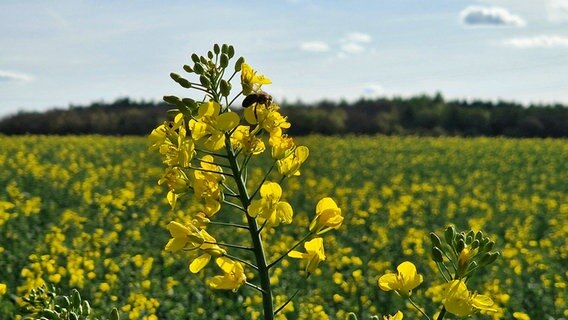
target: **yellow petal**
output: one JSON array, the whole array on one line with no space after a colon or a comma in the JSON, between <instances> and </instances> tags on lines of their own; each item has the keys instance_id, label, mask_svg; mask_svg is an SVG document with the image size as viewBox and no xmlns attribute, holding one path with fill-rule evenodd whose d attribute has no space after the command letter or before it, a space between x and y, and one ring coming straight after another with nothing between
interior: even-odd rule
<instances>
[{"instance_id":1,"label":"yellow petal","mask_svg":"<svg viewBox=\"0 0 568 320\"><path fill-rule=\"evenodd\" d=\"M260 191L261 197L264 198L271 197L277 200L279 200L280 199L282 194L282 190L278 183L272 182L268 182L268 181L262 184Z\"/></svg>"},{"instance_id":2,"label":"yellow petal","mask_svg":"<svg viewBox=\"0 0 568 320\"><path fill-rule=\"evenodd\" d=\"M239 124L240 120L239 116L234 112L227 112L218 116L217 121L217 129L221 131L227 131L231 130L237 126Z\"/></svg>"},{"instance_id":3,"label":"yellow petal","mask_svg":"<svg viewBox=\"0 0 568 320\"><path fill-rule=\"evenodd\" d=\"M321 214L324 210L331 209L338 209L337 205L333 199L329 197L325 197L318 202L316 206L316 214Z\"/></svg>"},{"instance_id":4,"label":"yellow petal","mask_svg":"<svg viewBox=\"0 0 568 320\"><path fill-rule=\"evenodd\" d=\"M236 262L229 258L225 257L219 257L215 260L217 264L225 273L230 273L233 269L235 266Z\"/></svg>"},{"instance_id":5,"label":"yellow petal","mask_svg":"<svg viewBox=\"0 0 568 320\"><path fill-rule=\"evenodd\" d=\"M323 249L323 239L319 237L318 237L309 241L304 244L305 247L307 252L315 252L322 251Z\"/></svg>"},{"instance_id":6,"label":"yellow petal","mask_svg":"<svg viewBox=\"0 0 568 320\"><path fill-rule=\"evenodd\" d=\"M190 264L189 269L192 273L197 273L203 269L208 263L210 261L211 257L209 254L205 253L206 254L203 254L197 258Z\"/></svg>"},{"instance_id":7,"label":"yellow petal","mask_svg":"<svg viewBox=\"0 0 568 320\"><path fill-rule=\"evenodd\" d=\"M167 226L167 228L173 238L179 238L186 237L191 233L190 229L183 225L177 222L173 221L171 221Z\"/></svg>"},{"instance_id":8,"label":"yellow petal","mask_svg":"<svg viewBox=\"0 0 568 320\"><path fill-rule=\"evenodd\" d=\"M186 243L186 239L178 238L173 238L169 240L170 241L166 244L165 249L166 251L175 252L176 252L184 248Z\"/></svg>"},{"instance_id":9,"label":"yellow petal","mask_svg":"<svg viewBox=\"0 0 568 320\"><path fill-rule=\"evenodd\" d=\"M296 258L300 259L304 258L304 256L305 254L301 252L293 250L294 251L289 252L288 255L288 256L292 258Z\"/></svg>"},{"instance_id":10,"label":"yellow petal","mask_svg":"<svg viewBox=\"0 0 568 320\"><path fill-rule=\"evenodd\" d=\"M301 163L305 162L309 155L309 150L307 147L303 146L299 146L295 151L296 157L297 157L299 162Z\"/></svg>"},{"instance_id":11,"label":"yellow petal","mask_svg":"<svg viewBox=\"0 0 568 320\"><path fill-rule=\"evenodd\" d=\"M391 273L383 275L379 278L378 282L379 288L385 291L398 290L399 288L399 284L398 279L396 274Z\"/></svg>"},{"instance_id":12,"label":"yellow petal","mask_svg":"<svg viewBox=\"0 0 568 320\"><path fill-rule=\"evenodd\" d=\"M282 220L282 222L286 224L290 224L292 221L293 214L293 210L290 204L286 202L279 202L277 205L277 213L278 217Z\"/></svg>"},{"instance_id":13,"label":"yellow petal","mask_svg":"<svg viewBox=\"0 0 568 320\"><path fill-rule=\"evenodd\" d=\"M253 200L249 206L248 208L248 212L249 216L253 217L253 218L257 216L258 214L262 212L264 206L263 205L263 201L261 200Z\"/></svg>"}]
</instances>

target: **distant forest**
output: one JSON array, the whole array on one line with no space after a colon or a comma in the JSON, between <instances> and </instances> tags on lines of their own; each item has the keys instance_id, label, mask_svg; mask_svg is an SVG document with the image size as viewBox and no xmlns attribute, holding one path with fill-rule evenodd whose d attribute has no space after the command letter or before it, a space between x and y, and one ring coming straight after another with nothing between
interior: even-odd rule
<instances>
[{"instance_id":1,"label":"distant forest","mask_svg":"<svg viewBox=\"0 0 568 320\"><path fill-rule=\"evenodd\" d=\"M353 134L422 135L533 137L568 137L568 106L559 104L526 106L511 102L463 101L459 100L447 101L439 93L434 96L422 95L409 98L391 98L361 99L352 103L323 101L315 104L293 103L283 103L281 112L289 117L292 126L288 132L294 135L319 134L328 135ZM93 103L88 106L72 106L67 109L55 109L44 112L20 112L0 120L0 133L9 135L22 134L59 134L146 135L156 126L166 120L166 111L173 107L163 102L138 102L126 98L110 103Z\"/></svg>"}]
</instances>

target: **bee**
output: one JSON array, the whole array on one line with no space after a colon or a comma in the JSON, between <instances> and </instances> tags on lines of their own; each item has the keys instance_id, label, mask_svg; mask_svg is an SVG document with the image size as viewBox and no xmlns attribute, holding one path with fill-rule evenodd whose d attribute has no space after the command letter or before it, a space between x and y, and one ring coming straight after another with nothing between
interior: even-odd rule
<instances>
[{"instance_id":1,"label":"bee","mask_svg":"<svg viewBox=\"0 0 568 320\"><path fill-rule=\"evenodd\" d=\"M245 108L252 106L254 104L263 104L268 107L272 102L272 95L271 97L268 93L261 91L259 91L255 93L252 93L246 96L241 105Z\"/></svg>"}]
</instances>

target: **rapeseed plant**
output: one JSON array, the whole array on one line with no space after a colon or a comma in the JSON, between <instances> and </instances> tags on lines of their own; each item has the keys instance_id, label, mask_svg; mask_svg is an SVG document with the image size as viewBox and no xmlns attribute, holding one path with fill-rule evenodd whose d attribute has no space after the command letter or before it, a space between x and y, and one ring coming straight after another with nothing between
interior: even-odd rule
<instances>
[{"instance_id":1,"label":"rapeseed plant","mask_svg":"<svg viewBox=\"0 0 568 320\"><path fill-rule=\"evenodd\" d=\"M169 112L174 119L159 126L149 135L151 150L158 150L167 169L158 183L168 187L167 201L174 210L177 206L179 198L192 193L194 202L200 204L197 210L189 213L190 219L169 222L167 228L172 237L165 247L166 252L197 251L201 254L188 265L191 273L200 273L213 258L223 274L209 278L206 282L211 288L236 291L244 285L257 290L262 297L264 319L282 318L281 310L294 310L288 306L301 289L290 292L285 300L282 295L275 299L272 286L276 284L278 278L272 278L277 266L287 257L305 260L307 277L316 272L320 263L326 259L323 239L319 235L341 226L343 219L341 210L332 198L326 197L317 202L315 218L306 227L306 235L278 256L269 256L262 238L277 234L274 230L282 224L293 224L294 209L284 198L282 183L285 179L300 175L300 168L309 156L309 148L296 145L293 139L284 133L291 125L268 94L261 90L262 86L272 83L270 79L260 74L241 58L236 61L231 76L225 79L230 60L234 55L234 48L228 45L216 46L205 56L192 55L194 66L184 66L185 71L198 76L200 82L192 82L175 73L170 77L183 87L203 92L205 97L200 101L172 96L163 97L165 101L176 107ZM219 242L205 229L215 225L227 229L248 230L251 245ZM255 186L249 185L248 172L252 170L253 158L261 156L266 151L266 144L271 148L272 165L266 169L261 182ZM229 99L233 85L231 81L239 72L241 89ZM243 116L233 110L233 103L243 95ZM305 254L294 249L303 243L306 250ZM240 218L228 213L227 209L240 213ZM254 261L246 256L247 251L254 253ZM277 166L279 175L270 175ZM246 276L250 268L256 275ZM259 282L252 283L258 275Z\"/></svg>"}]
</instances>

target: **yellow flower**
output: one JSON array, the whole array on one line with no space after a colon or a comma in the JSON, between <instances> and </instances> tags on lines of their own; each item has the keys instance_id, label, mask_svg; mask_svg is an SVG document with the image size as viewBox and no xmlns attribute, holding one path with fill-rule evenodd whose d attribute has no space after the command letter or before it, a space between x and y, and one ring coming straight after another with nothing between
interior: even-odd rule
<instances>
[{"instance_id":1,"label":"yellow flower","mask_svg":"<svg viewBox=\"0 0 568 320\"><path fill-rule=\"evenodd\" d=\"M231 137L231 142L235 150L243 149L245 154L251 154L256 155L262 153L265 149L265 145L263 141L250 132L250 126L240 126L237 127Z\"/></svg>"},{"instance_id":2,"label":"yellow flower","mask_svg":"<svg viewBox=\"0 0 568 320\"><path fill-rule=\"evenodd\" d=\"M514 312L513 315L514 318L518 320L530 320L530 318L526 313L520 312Z\"/></svg>"},{"instance_id":3,"label":"yellow flower","mask_svg":"<svg viewBox=\"0 0 568 320\"><path fill-rule=\"evenodd\" d=\"M208 280L208 284L211 288L215 289L226 290L231 290L236 291L240 286L246 282L246 276L244 273L244 269L241 263L237 262L225 257L220 257L216 259L217 265L224 271L224 275L220 276L216 276Z\"/></svg>"},{"instance_id":4,"label":"yellow flower","mask_svg":"<svg viewBox=\"0 0 568 320\"><path fill-rule=\"evenodd\" d=\"M223 197L223 193L221 187L220 182L224 180L224 175L215 172L223 172L222 168L214 163L214 158L210 155L206 155L201 158L200 168L204 170L197 169L193 171L192 180L192 185L195 198L203 202L203 212L209 217L211 217L220 210Z\"/></svg>"},{"instance_id":5,"label":"yellow flower","mask_svg":"<svg viewBox=\"0 0 568 320\"><path fill-rule=\"evenodd\" d=\"M174 209L178 198L180 194L186 192L189 188L189 182L186 176L182 170L178 167L167 167L164 176L158 182L159 185L167 184L169 191L167 195L167 199L172 209Z\"/></svg>"},{"instance_id":6,"label":"yellow flower","mask_svg":"<svg viewBox=\"0 0 568 320\"><path fill-rule=\"evenodd\" d=\"M306 250L306 253L299 252L294 250L288 253L288 256L292 258L304 259L307 260L306 271L309 273L313 273L317 269L318 265L321 261L325 261L326 257L324 252L323 239L319 237L317 237L305 243L304 246Z\"/></svg>"},{"instance_id":7,"label":"yellow flower","mask_svg":"<svg viewBox=\"0 0 568 320\"><path fill-rule=\"evenodd\" d=\"M398 294L404 297L408 297L413 289L420 285L423 281L422 275L417 273L417 270L414 264L406 260L397 267L397 273L392 273L386 274L380 277L378 281L379 286L382 290L387 291L395 290Z\"/></svg>"},{"instance_id":8,"label":"yellow flower","mask_svg":"<svg viewBox=\"0 0 568 320\"><path fill-rule=\"evenodd\" d=\"M260 195L261 199L252 201L248 208L248 214L252 217L257 217L257 216L266 221L266 227L276 226L281 223L289 224L292 222L293 210L289 203L280 200L282 195L282 189L276 182L265 181L260 189Z\"/></svg>"},{"instance_id":9,"label":"yellow flower","mask_svg":"<svg viewBox=\"0 0 568 320\"><path fill-rule=\"evenodd\" d=\"M386 320L401 320L403 319L403 315L401 311L396 311L398 312L394 315L383 316L383 319Z\"/></svg>"},{"instance_id":10,"label":"yellow flower","mask_svg":"<svg viewBox=\"0 0 568 320\"><path fill-rule=\"evenodd\" d=\"M332 229L338 229L341 225L344 219L341 215L341 209L337 205L332 198L327 197L322 199L317 203L316 208L316 216L309 226L309 230L316 233L321 234L328 231Z\"/></svg>"},{"instance_id":11,"label":"yellow flower","mask_svg":"<svg viewBox=\"0 0 568 320\"><path fill-rule=\"evenodd\" d=\"M272 84L271 80L263 75L257 75L257 71L253 70L251 66L244 62L241 66L241 83L244 95L246 96L261 89L261 86L265 84Z\"/></svg>"},{"instance_id":12,"label":"yellow flower","mask_svg":"<svg viewBox=\"0 0 568 320\"><path fill-rule=\"evenodd\" d=\"M221 106L217 103L213 101L209 101L201 104L195 117L196 120L190 120L189 125L193 139L200 140L206 138L202 145L207 149L213 151L219 150L225 146L225 138L224 133L231 130L237 126L240 121L239 117L236 113L228 111L220 114L220 110Z\"/></svg>"},{"instance_id":13,"label":"yellow flower","mask_svg":"<svg viewBox=\"0 0 568 320\"><path fill-rule=\"evenodd\" d=\"M300 166L305 162L309 155L309 149L304 146L298 146L294 151L294 152L287 157L283 159L277 161L279 171L281 175L286 176L296 176L300 175Z\"/></svg>"},{"instance_id":14,"label":"yellow flower","mask_svg":"<svg viewBox=\"0 0 568 320\"><path fill-rule=\"evenodd\" d=\"M494 302L488 296L480 295L475 292L468 291L466 284L461 280L454 280L444 285L445 289L445 296L442 302L448 312L461 317L467 316L479 310L483 310L495 312L497 310L493 308Z\"/></svg>"},{"instance_id":15,"label":"yellow flower","mask_svg":"<svg viewBox=\"0 0 568 320\"><path fill-rule=\"evenodd\" d=\"M197 273L203 269L209 262L212 257L219 257L226 253L226 251L217 245L215 238L214 238L204 230L200 230L200 235L203 237L204 241L199 248L206 252L201 255L192 261L189 266L189 270L193 273Z\"/></svg>"},{"instance_id":16,"label":"yellow flower","mask_svg":"<svg viewBox=\"0 0 568 320\"><path fill-rule=\"evenodd\" d=\"M166 245L165 250L168 251L175 252L183 249L189 244L189 248L194 249L200 246L205 240L196 227L192 225L185 226L175 221L171 221L168 225L167 228L170 233L172 237Z\"/></svg>"},{"instance_id":17,"label":"yellow flower","mask_svg":"<svg viewBox=\"0 0 568 320\"><path fill-rule=\"evenodd\" d=\"M282 116L279 111L279 107L273 103L267 106L263 104L257 105L254 107L245 108L244 112L244 116L246 121L253 125L257 124L271 135L278 134L279 130L284 129L290 128L291 124L288 122L286 117Z\"/></svg>"},{"instance_id":18,"label":"yellow flower","mask_svg":"<svg viewBox=\"0 0 568 320\"><path fill-rule=\"evenodd\" d=\"M0 296L4 295L5 293L6 295L7 289L7 285L2 283L0 283Z\"/></svg>"},{"instance_id":19,"label":"yellow flower","mask_svg":"<svg viewBox=\"0 0 568 320\"><path fill-rule=\"evenodd\" d=\"M284 134L282 134L282 130L280 128L272 132L269 139L269 143L272 148L271 156L275 159L280 159L284 158L288 156L293 152L295 146L294 139Z\"/></svg>"}]
</instances>

